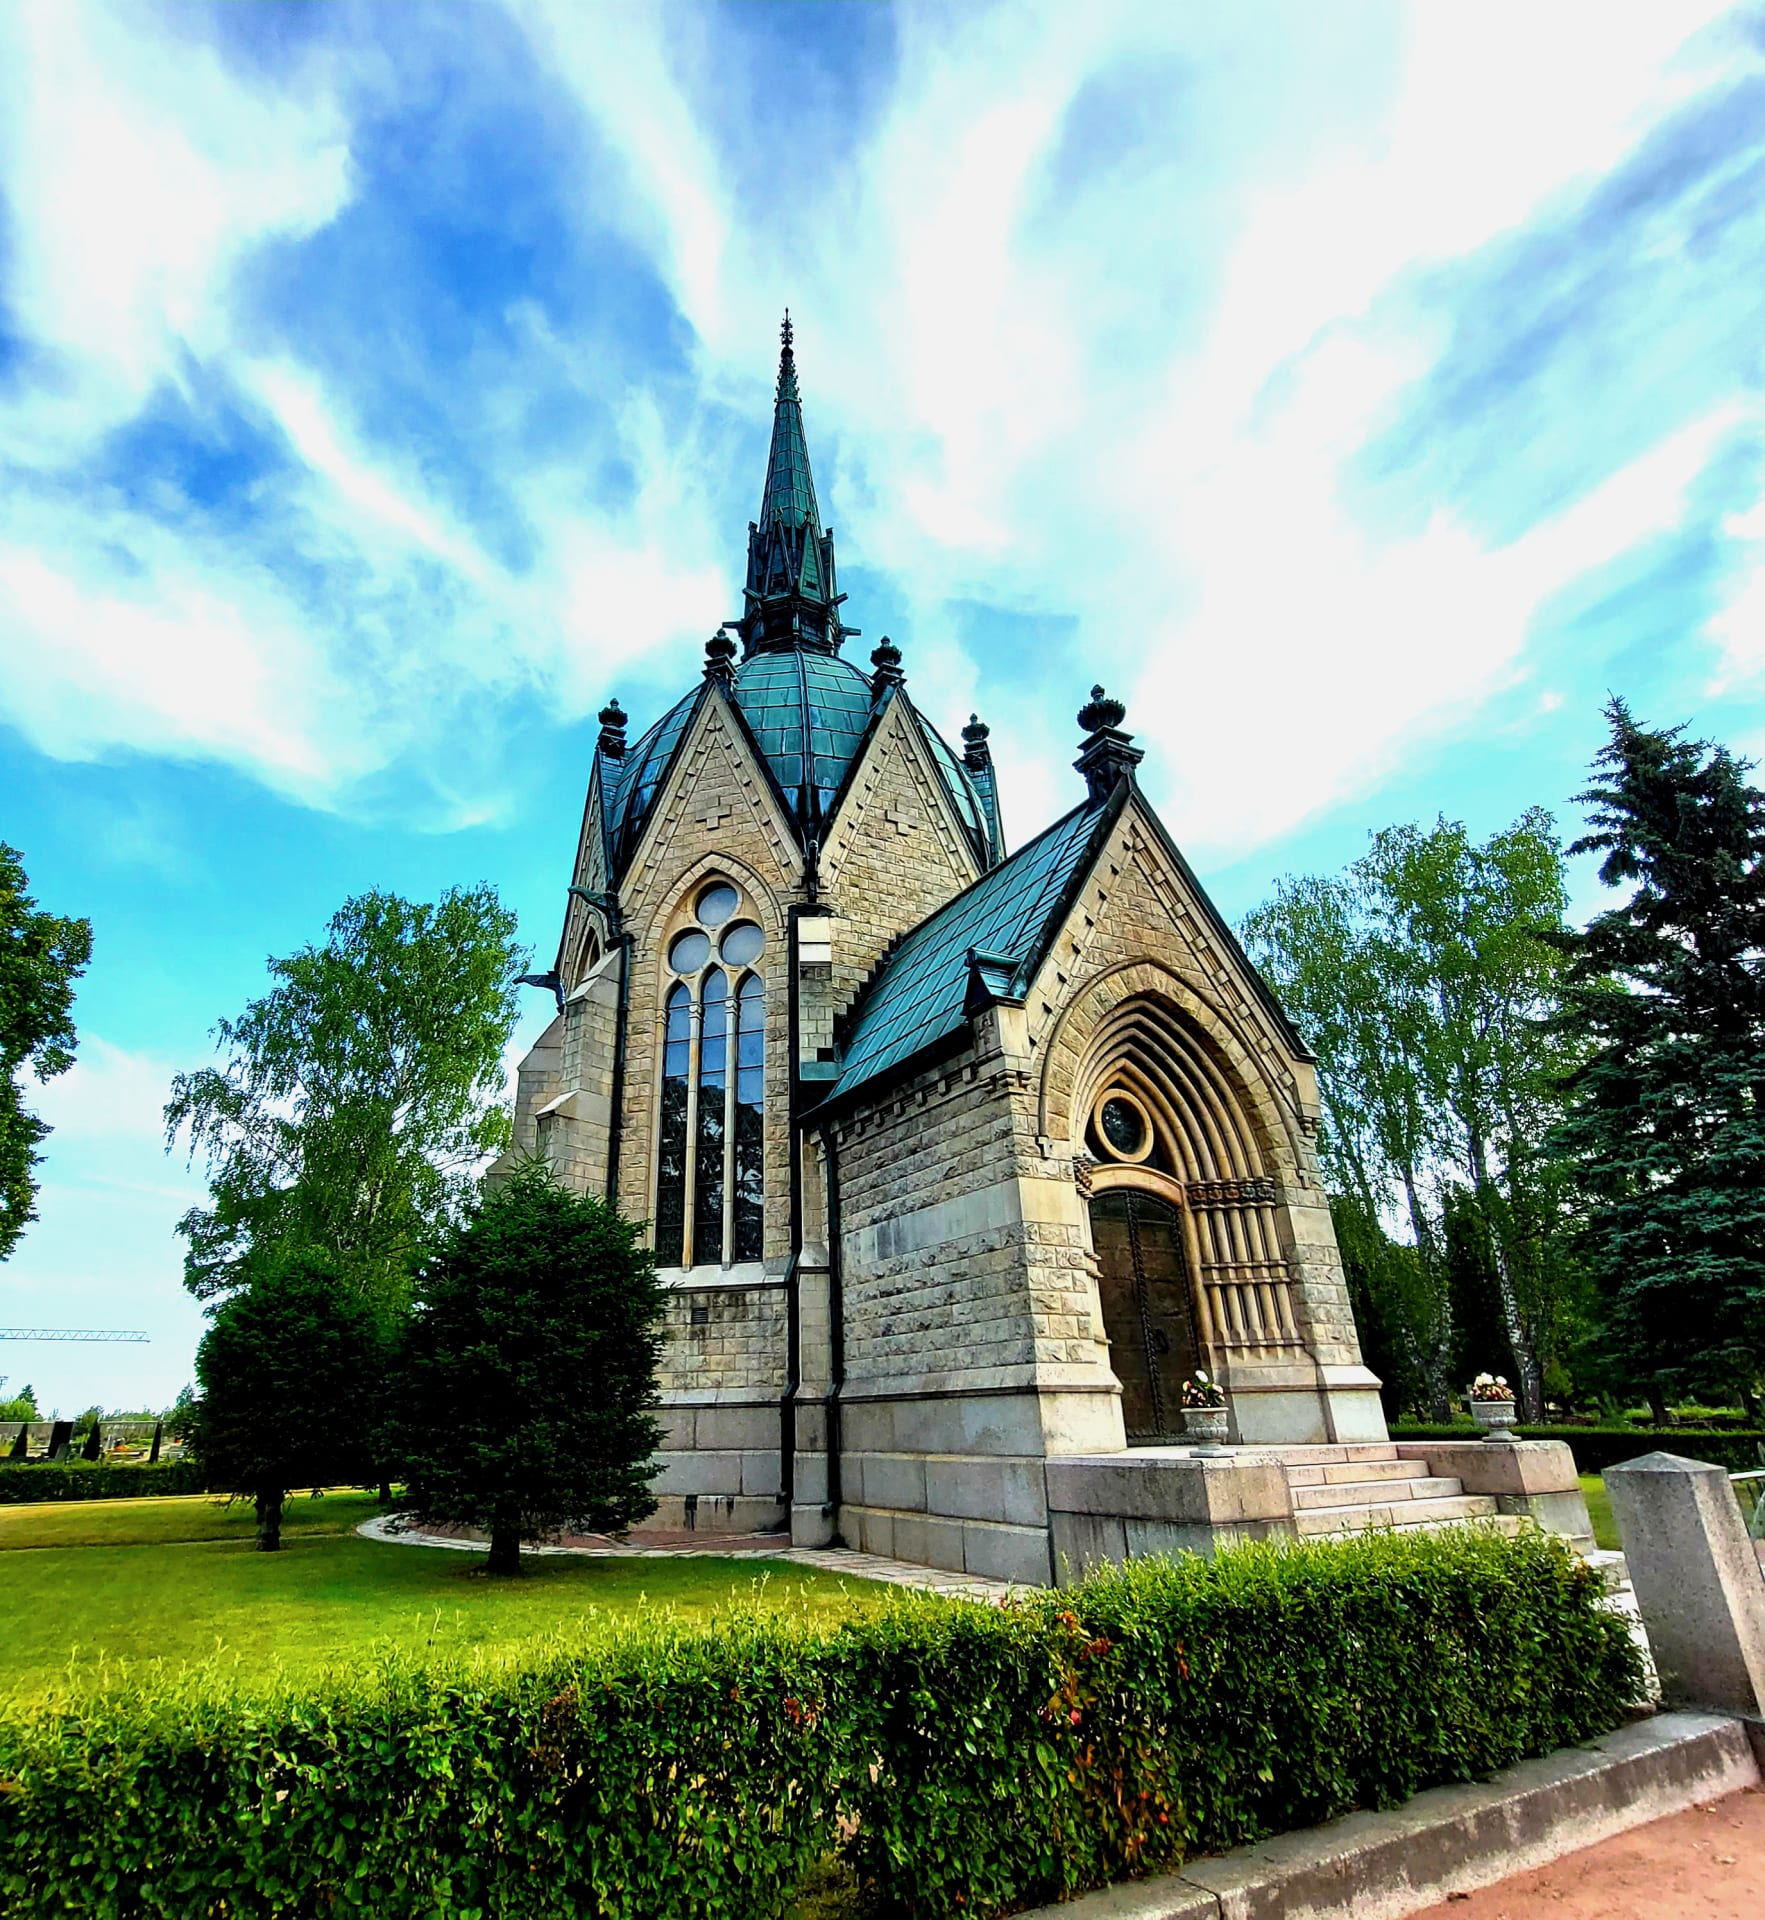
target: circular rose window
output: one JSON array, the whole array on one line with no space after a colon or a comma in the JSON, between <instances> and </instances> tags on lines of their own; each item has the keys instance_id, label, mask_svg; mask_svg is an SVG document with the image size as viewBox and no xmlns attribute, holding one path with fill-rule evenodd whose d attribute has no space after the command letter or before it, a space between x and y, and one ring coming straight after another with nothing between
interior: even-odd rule
<instances>
[{"instance_id":1,"label":"circular rose window","mask_svg":"<svg viewBox=\"0 0 1765 1920\"><path fill-rule=\"evenodd\" d=\"M1153 1133L1148 1116L1137 1099L1119 1090L1112 1090L1104 1095L1096 1107L1094 1125L1103 1146L1115 1159L1132 1162L1144 1160L1152 1151Z\"/></svg>"}]
</instances>

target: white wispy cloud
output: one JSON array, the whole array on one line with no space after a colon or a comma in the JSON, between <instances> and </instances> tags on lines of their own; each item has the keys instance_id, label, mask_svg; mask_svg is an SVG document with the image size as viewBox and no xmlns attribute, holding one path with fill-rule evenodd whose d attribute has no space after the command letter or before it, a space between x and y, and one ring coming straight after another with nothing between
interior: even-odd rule
<instances>
[{"instance_id":1,"label":"white wispy cloud","mask_svg":"<svg viewBox=\"0 0 1765 1920\"><path fill-rule=\"evenodd\" d=\"M408 762L463 822L497 806L485 702L525 695L576 719L636 662L690 646L727 613L741 542L728 461L735 419L764 413L777 307L796 306L817 470L847 558L880 573L904 608L914 693L949 725L1010 676L959 639L964 604L1071 620L1075 684L1041 688L994 731L1012 818L1029 826L1069 796L1070 711L1093 673L1127 694L1174 825L1210 849L1242 849L1365 787L1419 741L1459 732L1522 669L1553 595L1687 518L1689 491L1733 417L1707 393L1500 532L1427 483L1369 485L1358 464L1453 350L1449 268L1585 196L1661 127L1757 61L1714 5L1212 11L1146 6L901 8L876 100L845 141L776 100L731 93L741 16L516 1L506 15L531 57L453 69L467 108L530 123L528 88L579 143L540 156L591 281L601 259L639 260L681 322L677 347L639 338L623 360L569 333L514 281L498 318L508 342L463 364L396 342L386 364L350 365L349 343L307 341L252 296L248 265L373 208L372 130L432 60L388 61L350 13L274 64L227 59L176 22L128 9L20 7L0 22L0 172L16 237L3 286L27 368L0 396L7 518L0 539L0 711L47 752L78 758L122 746L226 761L311 804L341 806L386 768ZM233 513L90 481L83 462L167 391L242 420L268 451ZM1752 547L1733 534L1731 583L1707 633L1734 672L1750 671ZM377 379L409 384L451 432L387 429ZM591 441L540 432L535 399L592 409Z\"/></svg>"}]
</instances>

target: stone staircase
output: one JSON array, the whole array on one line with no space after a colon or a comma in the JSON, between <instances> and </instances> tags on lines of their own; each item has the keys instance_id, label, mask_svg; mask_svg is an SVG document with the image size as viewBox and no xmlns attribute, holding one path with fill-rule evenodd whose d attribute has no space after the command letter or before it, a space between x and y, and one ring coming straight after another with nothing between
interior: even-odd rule
<instances>
[{"instance_id":1,"label":"stone staircase","mask_svg":"<svg viewBox=\"0 0 1765 1920\"><path fill-rule=\"evenodd\" d=\"M1531 1524L1524 1516L1499 1514L1494 1496L1466 1494L1460 1479L1431 1476L1425 1462L1400 1459L1395 1443L1281 1447L1277 1454L1289 1483L1296 1533L1306 1539L1343 1538L1376 1529L1427 1530L1469 1521L1492 1522L1503 1532L1516 1532Z\"/></svg>"}]
</instances>

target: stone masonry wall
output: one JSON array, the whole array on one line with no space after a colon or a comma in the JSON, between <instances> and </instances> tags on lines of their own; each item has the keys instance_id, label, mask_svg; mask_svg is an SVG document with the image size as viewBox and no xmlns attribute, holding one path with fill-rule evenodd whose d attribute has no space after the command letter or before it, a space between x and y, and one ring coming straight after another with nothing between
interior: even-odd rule
<instances>
[{"instance_id":1,"label":"stone masonry wall","mask_svg":"<svg viewBox=\"0 0 1765 1920\"><path fill-rule=\"evenodd\" d=\"M657 1382L664 1399L685 1393L745 1391L776 1396L784 1390L786 1354L785 1294L781 1288L670 1288L665 1323L667 1341Z\"/></svg>"},{"instance_id":2,"label":"stone masonry wall","mask_svg":"<svg viewBox=\"0 0 1765 1920\"><path fill-rule=\"evenodd\" d=\"M1294 1287L1295 1316L1314 1357L1324 1365L1358 1363L1359 1347L1317 1157L1315 1084L1309 1064L1295 1058L1244 976L1244 963L1222 943L1154 834L1130 806L1121 819L1032 989L1027 1009L1031 1051L1044 1091L1038 1124L1058 1156L1082 1145L1085 1116L1067 1111L1081 1054L1069 1014L1129 961L1148 960L1192 997L1194 1016L1245 1093L1246 1107L1258 1118Z\"/></svg>"},{"instance_id":3,"label":"stone masonry wall","mask_svg":"<svg viewBox=\"0 0 1765 1920\"><path fill-rule=\"evenodd\" d=\"M897 698L890 707L857 768L822 857L820 880L833 909L833 953L826 1005L805 1012L826 1029L847 1009L889 945L974 881L981 871L955 820L904 701Z\"/></svg>"},{"instance_id":4,"label":"stone masonry wall","mask_svg":"<svg viewBox=\"0 0 1765 1920\"><path fill-rule=\"evenodd\" d=\"M726 876L749 898L765 930L767 946L760 965L766 993L765 1131L766 1135L764 1257L769 1267L781 1266L789 1253L789 1025L784 908L800 889L800 859L762 777L719 703L713 702L699 716L676 774L660 799L620 889L632 945L619 1198L626 1217L649 1221L654 1209L653 1131L657 1112L666 947L683 907L708 877Z\"/></svg>"}]
</instances>

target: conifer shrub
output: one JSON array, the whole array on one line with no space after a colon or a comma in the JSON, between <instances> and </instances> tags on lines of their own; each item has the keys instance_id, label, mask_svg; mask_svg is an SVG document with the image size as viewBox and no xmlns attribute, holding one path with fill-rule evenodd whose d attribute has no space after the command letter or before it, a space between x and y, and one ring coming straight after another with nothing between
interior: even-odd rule
<instances>
[{"instance_id":1,"label":"conifer shrub","mask_svg":"<svg viewBox=\"0 0 1765 1920\"><path fill-rule=\"evenodd\" d=\"M1611 1729L1641 1695L1642 1675L1625 1623L1602 1604L1598 1579L1551 1537L1458 1533L1229 1551L1216 1560L1142 1561L1062 1591L992 1606L912 1594L832 1628L793 1615L733 1613L702 1629L640 1617L505 1664L392 1664L317 1688L228 1693L214 1678L146 1676L0 1719L0 1911L138 1920L326 1914L403 1920L580 1914L623 1920L779 1915L815 1863L842 1849L883 1910L917 1916L998 1914L1488 1770Z\"/></svg>"}]
</instances>

